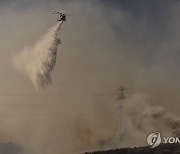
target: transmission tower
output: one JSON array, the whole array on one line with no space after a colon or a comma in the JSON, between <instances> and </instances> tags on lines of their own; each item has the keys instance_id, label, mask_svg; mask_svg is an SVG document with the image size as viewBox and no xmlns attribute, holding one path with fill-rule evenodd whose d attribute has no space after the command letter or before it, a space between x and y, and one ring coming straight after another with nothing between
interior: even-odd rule
<instances>
[{"instance_id":1,"label":"transmission tower","mask_svg":"<svg viewBox=\"0 0 180 154\"><path fill-rule=\"evenodd\" d=\"M123 129L123 115L124 117L123 113L124 114L123 110L124 104L125 94L126 88L122 86L117 90L117 94L116 105L117 105L116 110L116 118L114 132L113 137L114 139L118 139L119 140L121 138Z\"/></svg>"}]
</instances>

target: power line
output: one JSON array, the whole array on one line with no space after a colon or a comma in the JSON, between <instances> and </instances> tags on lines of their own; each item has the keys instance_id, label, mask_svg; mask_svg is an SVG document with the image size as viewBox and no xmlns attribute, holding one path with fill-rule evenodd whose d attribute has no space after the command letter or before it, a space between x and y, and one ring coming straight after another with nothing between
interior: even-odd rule
<instances>
[{"instance_id":1,"label":"power line","mask_svg":"<svg viewBox=\"0 0 180 154\"><path fill-rule=\"evenodd\" d=\"M88 104L88 106L91 105L95 106L98 105L104 105L102 106L107 105L112 105L112 103L110 102L103 103L105 102L101 103L0 103L0 105L5 106L7 105L12 106L17 106L15 105L20 106L46 106L50 105L51 106L58 105L62 106L60 105L66 105L64 106L68 105L72 106L83 105L87 106Z\"/></svg>"},{"instance_id":2,"label":"power line","mask_svg":"<svg viewBox=\"0 0 180 154\"><path fill-rule=\"evenodd\" d=\"M51 87L118 87L119 83L115 84L113 84L109 85L111 84L107 85L103 84L102 85L98 84L100 85L96 84L81 84L83 83L79 84L81 83L76 84L68 83L63 83L61 84L52 84ZM0 83L0 85L13 85L14 87L14 85L29 86L37 85L37 86L41 84L34 84L28 83L24 83L18 82L20 83Z\"/></svg>"},{"instance_id":3,"label":"power line","mask_svg":"<svg viewBox=\"0 0 180 154\"><path fill-rule=\"evenodd\" d=\"M28 114L24 113L20 114L20 113L17 114L13 113L15 114L11 113L0 113L0 117L33 117L31 116L36 117L42 117L40 116L45 117L45 116L50 117L57 117L62 116L73 115L75 115L71 113L69 114L65 113L61 114L49 114L51 113L47 114ZM99 116L100 115L111 114L115 112L98 112L96 113L78 113L81 114L94 116Z\"/></svg>"},{"instance_id":4,"label":"power line","mask_svg":"<svg viewBox=\"0 0 180 154\"><path fill-rule=\"evenodd\" d=\"M76 93L70 94L71 93L67 94L44 94L30 93L9 93L7 94L0 94L0 98L2 95L2 97L5 96L42 96L40 97L44 96L42 97L47 96L47 97L52 96L53 97L54 96L55 97L68 96L72 95L70 96L80 96L95 95L115 95L112 93L90 93L78 94L79 93L74 94Z\"/></svg>"}]
</instances>

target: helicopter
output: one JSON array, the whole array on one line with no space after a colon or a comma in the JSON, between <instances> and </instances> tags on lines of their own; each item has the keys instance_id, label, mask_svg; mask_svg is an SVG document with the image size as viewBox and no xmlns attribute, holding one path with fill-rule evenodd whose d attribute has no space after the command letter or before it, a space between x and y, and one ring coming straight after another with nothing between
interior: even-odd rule
<instances>
[{"instance_id":1,"label":"helicopter","mask_svg":"<svg viewBox=\"0 0 180 154\"><path fill-rule=\"evenodd\" d=\"M62 23L66 21L66 14L62 13L58 11L55 11L51 14L59 14L59 19L57 21L63 22Z\"/></svg>"}]
</instances>

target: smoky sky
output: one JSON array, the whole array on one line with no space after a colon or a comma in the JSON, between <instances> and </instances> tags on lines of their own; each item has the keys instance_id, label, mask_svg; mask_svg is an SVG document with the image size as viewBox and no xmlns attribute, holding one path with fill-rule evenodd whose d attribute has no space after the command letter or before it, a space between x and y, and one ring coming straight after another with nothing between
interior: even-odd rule
<instances>
[{"instance_id":1,"label":"smoky sky","mask_svg":"<svg viewBox=\"0 0 180 154\"><path fill-rule=\"evenodd\" d=\"M137 142L137 135L142 134L142 139L144 140L150 131L157 131L156 123L160 124L159 128L170 134L169 127L162 127L158 120L153 118L152 115L157 105L164 109L161 121L165 121L168 119L167 112L171 112L179 114L180 84L179 62L180 18L180 2L173 0L169 1L165 0L138 0L134 1L130 0L108 0L90 1L79 0L75 1L67 0L60 1L56 0L52 1L44 0L40 1L30 0L9 0L5 1L0 0L0 91L1 95L0 100L1 110L0 127L0 142L8 142L9 140L19 143L33 151L32 153L59 153L59 152L71 154L83 152L90 149L91 151L97 148L97 142L107 137L112 134L116 96L116 90L123 84L127 89L128 120L130 130L129 137L134 139L131 145L126 142L126 146L132 146ZM58 53L55 68L52 73L52 86L37 91L33 86L27 75L16 69L12 60L15 55L22 53L24 48L32 48L49 29L57 23L58 16L52 14L53 10L58 10L67 13L67 22L63 23L62 28L60 32L61 42ZM138 129L139 123L143 129ZM146 143L142 141L137 144ZM133 120L134 113L136 115Z\"/></svg>"},{"instance_id":2,"label":"smoky sky","mask_svg":"<svg viewBox=\"0 0 180 154\"><path fill-rule=\"evenodd\" d=\"M140 43L151 43L156 44L166 40L171 36L171 30L169 29L169 25L172 21L173 15L173 7L180 2L177 0L167 1L169 0L160 0L158 1L154 0L150 1L146 0L139 0L135 1L131 0L125 1L127 0L111 0L113 1L105 0L97 0L99 1L92 0L91 3L104 6L106 8L104 11L106 16L110 23L113 27L114 32L120 37L127 41L136 41ZM47 0L37 1L33 0L27 1L28 0L23 0L19 3L15 1L7 0L8 1L1 0L0 2L2 6L12 6L12 8L17 8L21 10L30 8L34 8L37 6L42 7L51 3ZM118 19L118 15L119 11L127 13L129 17L129 19L125 21L127 23L121 23ZM83 2L79 0L74 1L68 0L54 0L54 2L60 2L66 4L72 2ZM128 30L126 30L122 27L125 25L128 26ZM117 11L113 14L111 13L113 9ZM96 17L96 11L92 16ZM91 2L88 0L85 2Z\"/></svg>"},{"instance_id":3,"label":"smoky sky","mask_svg":"<svg viewBox=\"0 0 180 154\"><path fill-rule=\"evenodd\" d=\"M158 1L152 0L153 1L144 0L146 1L140 0L134 1L132 0L126 1L122 0L118 1L113 0L115 1L103 1L104 3L107 7L107 15L109 18L110 22L113 23L114 28L115 32L116 33L121 37L122 37L127 40L132 40L143 43L151 43L155 44L163 41L170 37L171 36L171 32L169 28L169 23L173 22L172 21L173 16L172 12L173 6L174 6L179 2L177 1L166 1L168 0L162 1L163 0ZM116 20L116 14L114 14L115 17L109 16L108 15L108 10L111 10L111 8L116 8L118 14L118 10L120 10L126 12L129 16L130 17L128 21L126 21L128 25L128 32L125 32L124 29L121 29L121 26L117 19ZM143 30L142 27L146 26ZM139 29L137 28L141 28L141 31Z\"/></svg>"},{"instance_id":4,"label":"smoky sky","mask_svg":"<svg viewBox=\"0 0 180 154\"><path fill-rule=\"evenodd\" d=\"M87 39L87 41L83 48L82 52L73 52L73 55L77 56L79 60L70 61L71 65L75 62L79 61L78 66L86 66L92 68L87 71L80 71L80 67L76 69L80 72L83 73L84 81L87 76L93 80L94 76L103 77L97 70L93 70L94 66L104 71L104 78L109 72L113 72L112 76L116 79L117 87L120 83L125 82L130 83L128 78L133 74L134 74L133 84L128 86L139 91L139 86L143 93L145 89L152 89L147 85L154 80L158 82L160 78L167 78L164 82L175 86L179 76L179 47L178 43L179 33L179 8L179 2L175 0L171 1L144 1L140 0L136 1L114 1L79 1L46 1L48 0L38 1L31 0L29 1L24 0L20 1L8 1L0 1L2 10L0 26L1 26L1 39L2 49L7 52L1 52L8 60L8 48L16 47L15 52L11 49L11 53L20 51L25 44L31 44L37 40L49 27L56 20L56 16L52 16L52 11L57 9L62 10L69 14L67 22L62 33L62 38L64 35L64 46L69 47L73 43L75 39L83 41ZM11 72L12 68L3 61L1 67L3 71L1 78L6 78L9 74L6 72ZM144 84L139 80L147 75L150 81L146 82L146 88L142 89ZM70 31L74 32L75 31L79 32L73 40L73 38ZM28 27L29 27L37 32L28 34ZM127 82L125 79L121 81L121 76L127 76ZM88 29L84 35L82 33L83 29ZM12 39L17 37L20 39L16 42ZM76 30L71 30L74 24ZM110 78L105 83L112 82ZM92 47L92 51L85 51L90 49ZM93 31L97 29L97 34ZM106 60L109 63L104 64ZM106 66L110 69L104 69ZM124 58L125 63L121 60ZM5 64L8 68L3 67ZM88 22L83 25L86 20ZM87 33L91 30L91 34ZM124 69L124 73L120 71ZM6 25L9 25L8 30ZM14 81L18 78L13 78ZM67 78L65 77L59 76L62 78ZM74 67L71 67L69 71L68 72ZM109 29L108 33L106 29ZM14 74L17 75L14 71L13 69ZM79 23L75 25L74 23Z\"/></svg>"}]
</instances>

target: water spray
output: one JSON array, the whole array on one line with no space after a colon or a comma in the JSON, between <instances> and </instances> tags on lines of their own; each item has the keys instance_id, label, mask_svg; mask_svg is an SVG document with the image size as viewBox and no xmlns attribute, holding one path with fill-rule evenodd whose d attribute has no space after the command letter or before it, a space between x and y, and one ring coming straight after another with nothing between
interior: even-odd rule
<instances>
[{"instance_id":1,"label":"water spray","mask_svg":"<svg viewBox=\"0 0 180 154\"><path fill-rule=\"evenodd\" d=\"M47 87L47 86L52 84L51 73L55 66L58 49L61 42L59 34L61 29L62 23L63 22L58 22L56 25L49 29L47 33L32 47L24 48L22 52L14 57L14 61L17 68L27 74L31 80L33 84L36 89L43 88Z\"/></svg>"}]
</instances>

